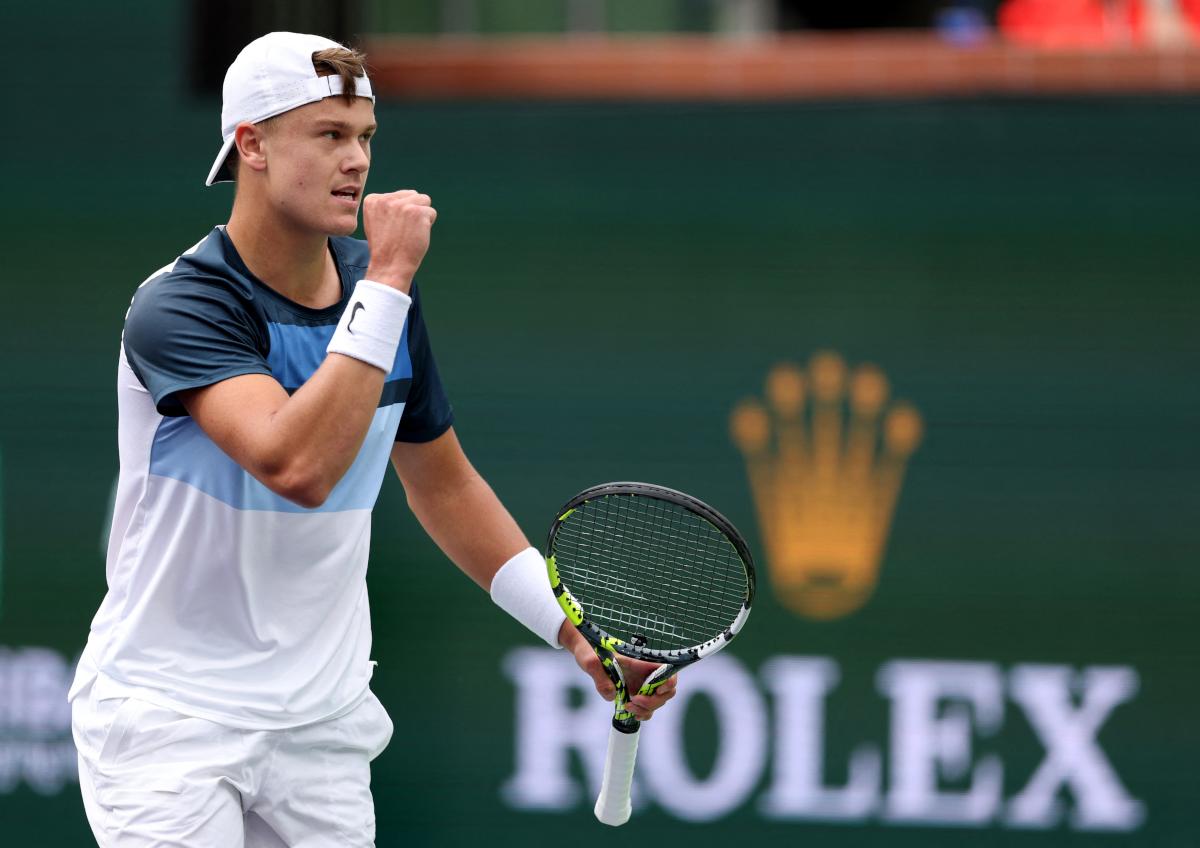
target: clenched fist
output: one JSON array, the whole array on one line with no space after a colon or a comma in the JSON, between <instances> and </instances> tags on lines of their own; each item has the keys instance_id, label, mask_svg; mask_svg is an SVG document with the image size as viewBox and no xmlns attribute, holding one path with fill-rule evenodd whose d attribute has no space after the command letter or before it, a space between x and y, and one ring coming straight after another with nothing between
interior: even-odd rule
<instances>
[{"instance_id":1,"label":"clenched fist","mask_svg":"<svg viewBox=\"0 0 1200 848\"><path fill-rule=\"evenodd\" d=\"M385 194L369 194L363 200L363 224L371 256L366 278L395 288L407 294L411 287L412 279L428 248L431 229L437 215L429 196L412 190L403 190Z\"/></svg>"}]
</instances>

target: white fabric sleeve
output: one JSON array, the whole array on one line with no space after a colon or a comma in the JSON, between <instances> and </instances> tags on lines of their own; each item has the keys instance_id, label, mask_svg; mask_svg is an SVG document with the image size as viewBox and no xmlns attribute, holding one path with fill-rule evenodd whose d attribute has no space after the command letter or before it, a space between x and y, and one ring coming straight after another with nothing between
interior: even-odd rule
<instances>
[{"instance_id":1,"label":"white fabric sleeve","mask_svg":"<svg viewBox=\"0 0 1200 848\"><path fill-rule=\"evenodd\" d=\"M529 547L514 556L502 566L493 578L490 591L493 601L518 621L553 647L559 649L558 634L561 626L566 617L551 588L545 559L534 548Z\"/></svg>"},{"instance_id":2,"label":"white fabric sleeve","mask_svg":"<svg viewBox=\"0 0 1200 848\"><path fill-rule=\"evenodd\" d=\"M327 353L339 353L368 363L387 373L391 372L407 315L412 302L410 296L394 288L372 281L364 279L359 281L327 347Z\"/></svg>"}]
</instances>

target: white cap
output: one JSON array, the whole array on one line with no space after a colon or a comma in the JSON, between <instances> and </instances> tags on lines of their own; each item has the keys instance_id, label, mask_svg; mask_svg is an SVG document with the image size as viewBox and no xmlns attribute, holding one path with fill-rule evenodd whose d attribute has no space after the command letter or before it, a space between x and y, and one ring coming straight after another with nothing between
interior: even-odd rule
<instances>
[{"instance_id":1,"label":"white cap","mask_svg":"<svg viewBox=\"0 0 1200 848\"><path fill-rule=\"evenodd\" d=\"M332 48L343 48L341 44L320 36L287 32L273 32L252 41L241 51L228 69L224 79L221 124L223 143L206 180L206 185L234 180L226 161L235 143L235 131L238 124L244 122L256 123L299 107L343 92L342 80L338 75L319 76L313 66L312 53ZM355 95L375 100L368 77L356 77Z\"/></svg>"}]
</instances>

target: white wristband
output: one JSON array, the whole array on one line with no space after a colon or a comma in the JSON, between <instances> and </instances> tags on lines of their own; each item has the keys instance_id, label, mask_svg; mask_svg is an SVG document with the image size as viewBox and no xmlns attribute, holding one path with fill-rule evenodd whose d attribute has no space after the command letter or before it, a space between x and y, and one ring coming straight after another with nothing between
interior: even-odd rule
<instances>
[{"instance_id":1,"label":"white wristband","mask_svg":"<svg viewBox=\"0 0 1200 848\"><path fill-rule=\"evenodd\" d=\"M558 636L562 623L566 617L551 589L545 560L534 548L529 547L514 556L502 566L493 578L490 591L493 601L518 621L553 647L559 648Z\"/></svg>"},{"instance_id":2,"label":"white wristband","mask_svg":"<svg viewBox=\"0 0 1200 848\"><path fill-rule=\"evenodd\" d=\"M410 296L394 288L372 281L364 279L358 282L347 306L327 347L327 353L339 353L368 363L388 373L392 371L399 342L412 300Z\"/></svg>"}]
</instances>

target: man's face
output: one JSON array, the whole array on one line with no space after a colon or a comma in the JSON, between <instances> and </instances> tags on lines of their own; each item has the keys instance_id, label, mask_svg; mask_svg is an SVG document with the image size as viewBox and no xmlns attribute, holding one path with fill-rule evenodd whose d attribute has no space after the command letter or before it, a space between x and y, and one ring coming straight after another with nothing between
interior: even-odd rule
<instances>
[{"instance_id":1,"label":"man's face","mask_svg":"<svg viewBox=\"0 0 1200 848\"><path fill-rule=\"evenodd\" d=\"M270 122L264 134L263 147L266 157L266 185L269 199L278 213L297 227L329 235L350 235L356 230L358 210L362 201L370 159L370 140L376 129L372 100L357 96L350 105L341 97L329 97L287 112Z\"/></svg>"}]
</instances>

